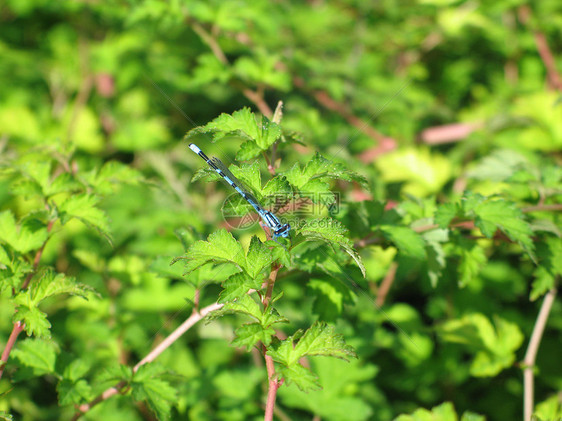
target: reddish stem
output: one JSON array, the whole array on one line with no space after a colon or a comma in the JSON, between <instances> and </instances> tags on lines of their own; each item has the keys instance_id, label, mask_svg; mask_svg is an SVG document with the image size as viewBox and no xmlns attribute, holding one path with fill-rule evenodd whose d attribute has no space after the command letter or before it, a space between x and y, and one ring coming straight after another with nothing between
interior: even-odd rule
<instances>
[{"instance_id":1,"label":"reddish stem","mask_svg":"<svg viewBox=\"0 0 562 421\"><path fill-rule=\"evenodd\" d=\"M13 326L13 328L3 352L0 361L0 379L1 379L5 367L8 361L9 356L12 349L16 341L18 336L24 329L25 325L20 321L16 321Z\"/></svg>"},{"instance_id":2,"label":"reddish stem","mask_svg":"<svg viewBox=\"0 0 562 421\"><path fill-rule=\"evenodd\" d=\"M268 375L268 391L264 421L272 421L275 405L277 391L282 384L283 381L276 377L275 372L274 362L271 356L267 355L267 348L262 344L262 350L264 357ZM267 308L270 302L273 292L273 290L277 275L281 265L275 265L274 263L267 282L267 290L262 302L264 307Z\"/></svg>"},{"instance_id":3,"label":"reddish stem","mask_svg":"<svg viewBox=\"0 0 562 421\"><path fill-rule=\"evenodd\" d=\"M265 354L265 358L269 381L269 387L267 397L266 408L264 417L264 421L272 421L275 405L277 391L283 382L276 378L273 359L269 356Z\"/></svg>"}]
</instances>

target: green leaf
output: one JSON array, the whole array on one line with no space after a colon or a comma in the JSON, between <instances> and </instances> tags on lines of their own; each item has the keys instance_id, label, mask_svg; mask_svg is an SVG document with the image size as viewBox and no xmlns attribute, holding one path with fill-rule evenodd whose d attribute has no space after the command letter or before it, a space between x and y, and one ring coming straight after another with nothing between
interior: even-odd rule
<instances>
[{"instance_id":1,"label":"green leaf","mask_svg":"<svg viewBox=\"0 0 562 421\"><path fill-rule=\"evenodd\" d=\"M321 320L332 321L342 314L344 303L354 303L354 297L350 289L344 283L329 279L310 279L306 286L313 291L315 298L312 311L319 316Z\"/></svg>"},{"instance_id":2,"label":"green leaf","mask_svg":"<svg viewBox=\"0 0 562 421\"><path fill-rule=\"evenodd\" d=\"M390 225L381 225L379 228L387 239L395 244L399 251L403 253L404 255L413 257L422 260L426 258L425 242L421 236L409 227Z\"/></svg>"},{"instance_id":3,"label":"green leaf","mask_svg":"<svg viewBox=\"0 0 562 421\"><path fill-rule=\"evenodd\" d=\"M257 280L248 276L246 273L237 273L228 278L223 284L223 291L221 291L218 302L223 303L230 302L238 299L247 294L250 289L255 289L257 290L261 288L262 280Z\"/></svg>"},{"instance_id":4,"label":"green leaf","mask_svg":"<svg viewBox=\"0 0 562 421\"><path fill-rule=\"evenodd\" d=\"M318 377L322 389L314 391L309 390L304 393L292 387L285 387L279 390L280 397L285 407L302 409L314 414L322 419L343 421L347 420L364 421L376 419L373 409L365 399L361 392L372 382L377 372L377 367L358 360L348 362L332 358L320 358L318 359L309 359L310 368Z\"/></svg>"},{"instance_id":5,"label":"green leaf","mask_svg":"<svg viewBox=\"0 0 562 421\"><path fill-rule=\"evenodd\" d=\"M86 194L77 195L71 196L67 199L58 207L61 219L61 223L64 224L74 218L79 220L87 226L96 230L110 241L109 226L108 220L106 214L100 209L96 207L97 203L99 202L99 198L93 195Z\"/></svg>"},{"instance_id":6,"label":"green leaf","mask_svg":"<svg viewBox=\"0 0 562 421\"><path fill-rule=\"evenodd\" d=\"M252 278L256 279L265 268L270 266L274 259L273 254L269 248L262 243L258 237L254 236L253 235L247 255L247 264L245 270Z\"/></svg>"},{"instance_id":7,"label":"green leaf","mask_svg":"<svg viewBox=\"0 0 562 421\"><path fill-rule=\"evenodd\" d=\"M14 314L13 321L22 321L25 325L25 330L28 336L35 336L41 338L50 338L50 332L51 324L47 319L47 315L36 307L28 303L23 303L21 299L23 295L21 293L16 298L15 302L18 304L18 312Z\"/></svg>"},{"instance_id":8,"label":"green leaf","mask_svg":"<svg viewBox=\"0 0 562 421\"><path fill-rule=\"evenodd\" d=\"M460 237L456 241L454 252L460 257L460 261L457 266L457 270L459 275L459 284L461 287L469 284L476 277L487 261L487 257L483 248L474 241Z\"/></svg>"},{"instance_id":9,"label":"green leaf","mask_svg":"<svg viewBox=\"0 0 562 421\"><path fill-rule=\"evenodd\" d=\"M0 421L13 421L13 416L10 414L3 411L0 411ZM1 397L1 393L0 395Z\"/></svg>"},{"instance_id":10,"label":"green leaf","mask_svg":"<svg viewBox=\"0 0 562 421\"><path fill-rule=\"evenodd\" d=\"M333 247L338 246L342 248L345 252L351 256L358 266L365 277L365 269L360 257L353 247L353 242L345 235L349 232L341 223L330 218L325 218L306 222L307 223L298 230L309 241L322 241L328 243Z\"/></svg>"},{"instance_id":11,"label":"green leaf","mask_svg":"<svg viewBox=\"0 0 562 421\"><path fill-rule=\"evenodd\" d=\"M263 313L261 307L250 295L244 295L233 302L227 302L220 310L213 312L213 318L219 317L225 314L236 313L245 314L253 318L257 321L261 323L263 318Z\"/></svg>"},{"instance_id":12,"label":"green leaf","mask_svg":"<svg viewBox=\"0 0 562 421\"><path fill-rule=\"evenodd\" d=\"M12 213L8 210L0 213L0 240L4 241L15 250L21 253L27 253L30 251L39 249L46 241L48 237L48 232L45 226L37 220L30 218L26 219L18 226Z\"/></svg>"},{"instance_id":13,"label":"green leaf","mask_svg":"<svg viewBox=\"0 0 562 421\"><path fill-rule=\"evenodd\" d=\"M333 195L329 189L328 181L332 179L339 179L351 182L356 182L360 184L365 188L369 188L366 179L362 176L347 169L343 164L330 161L326 159L317 153L312 160L307 163L303 169L297 163L287 171L283 173L289 183L304 193L315 203L321 203L325 201L325 197Z\"/></svg>"},{"instance_id":14,"label":"green leaf","mask_svg":"<svg viewBox=\"0 0 562 421\"><path fill-rule=\"evenodd\" d=\"M228 231L221 229L209 235L206 242L201 240L194 243L188 250L185 255L174 260L174 262L178 260L186 260L185 268L187 273L191 272L201 266L210 262L217 263L231 263L242 270L246 268L246 260L244 251L241 246Z\"/></svg>"},{"instance_id":15,"label":"green leaf","mask_svg":"<svg viewBox=\"0 0 562 421\"><path fill-rule=\"evenodd\" d=\"M285 366L281 367L278 371L282 378L284 378L288 385L295 384L301 391L305 392L313 390L317 390L321 389L321 385L319 384L317 376L300 364L296 364L291 366Z\"/></svg>"},{"instance_id":16,"label":"green leaf","mask_svg":"<svg viewBox=\"0 0 562 421\"><path fill-rule=\"evenodd\" d=\"M442 244L435 241L432 241L427 243L426 251L427 255L428 274L432 287L436 287L439 280L441 276L446 264L446 259Z\"/></svg>"},{"instance_id":17,"label":"green leaf","mask_svg":"<svg viewBox=\"0 0 562 421\"><path fill-rule=\"evenodd\" d=\"M383 180L389 183L400 182L404 182L403 192L420 197L439 192L452 175L452 165L449 159L442 155L431 151L427 148L402 148L380 156L376 161L376 166L380 170Z\"/></svg>"},{"instance_id":18,"label":"green leaf","mask_svg":"<svg viewBox=\"0 0 562 421\"><path fill-rule=\"evenodd\" d=\"M262 150L253 140L248 140L241 144L240 148L236 155L236 161L244 161L252 159L260 155Z\"/></svg>"},{"instance_id":19,"label":"green leaf","mask_svg":"<svg viewBox=\"0 0 562 421\"><path fill-rule=\"evenodd\" d=\"M245 145L242 154L243 157L251 156L253 151L257 148L265 150L271 146L281 135L281 128L275 123L271 122L264 116L259 124L255 115L251 112L249 108L243 108L242 110L236 111L231 115L224 113L203 127L199 127L188 132L184 138L188 140L203 133L212 133L212 141L215 142L222 139L228 135L237 135L248 141L254 142L255 146Z\"/></svg>"},{"instance_id":20,"label":"green leaf","mask_svg":"<svg viewBox=\"0 0 562 421\"><path fill-rule=\"evenodd\" d=\"M461 421L486 421L486 417L472 412L466 411L468 412L464 412L460 420Z\"/></svg>"},{"instance_id":21,"label":"green leaf","mask_svg":"<svg viewBox=\"0 0 562 421\"><path fill-rule=\"evenodd\" d=\"M440 205L437 209L435 213L434 220L439 227L443 229L447 228L452 220L457 214L458 210L456 205L452 203L447 203Z\"/></svg>"},{"instance_id":22,"label":"green leaf","mask_svg":"<svg viewBox=\"0 0 562 421\"><path fill-rule=\"evenodd\" d=\"M532 421L539 421L540 419L547 420L558 420L562 415L562 407L559 396L558 394L553 394L543 401L537 404L535 408L533 416L538 418L537 420L533 419Z\"/></svg>"},{"instance_id":23,"label":"green leaf","mask_svg":"<svg viewBox=\"0 0 562 421\"><path fill-rule=\"evenodd\" d=\"M62 273L55 274L55 271L49 269L41 273L39 277L33 277L29 290L31 301L34 305L38 305L43 300L54 295L67 294L79 296L86 298L89 289L83 285L80 285L75 282L74 278L69 277Z\"/></svg>"},{"instance_id":24,"label":"green leaf","mask_svg":"<svg viewBox=\"0 0 562 421\"><path fill-rule=\"evenodd\" d=\"M410 415L401 415L394 419L394 421L458 421L457 415L454 408L452 404L448 402L446 402L434 408L430 411L422 408L418 409Z\"/></svg>"},{"instance_id":25,"label":"green leaf","mask_svg":"<svg viewBox=\"0 0 562 421\"><path fill-rule=\"evenodd\" d=\"M350 357L357 357L351 346L346 345L342 335L335 334L333 327L323 322L315 322L300 338L296 344L294 342L299 333L296 334L284 340L270 348L267 353L276 361L290 367L296 364L301 357L308 356L330 356L340 358L346 360Z\"/></svg>"},{"instance_id":26,"label":"green leaf","mask_svg":"<svg viewBox=\"0 0 562 421\"><path fill-rule=\"evenodd\" d=\"M257 161L251 164L243 164L239 167L235 165L231 165L229 168L233 175L243 182L245 187L250 189L250 192L260 192L262 188L261 183L261 178L260 167Z\"/></svg>"},{"instance_id":27,"label":"green leaf","mask_svg":"<svg viewBox=\"0 0 562 421\"><path fill-rule=\"evenodd\" d=\"M40 339L26 339L22 341L18 341L16 347L11 354L20 361L22 365L32 368L35 375L39 376L55 372L55 367L57 348L53 342Z\"/></svg>"},{"instance_id":28,"label":"green leaf","mask_svg":"<svg viewBox=\"0 0 562 421\"><path fill-rule=\"evenodd\" d=\"M46 188L44 193L48 197L61 193L77 192L83 190L84 186L73 177L72 174L66 173L62 173L54 179L52 183Z\"/></svg>"},{"instance_id":29,"label":"green leaf","mask_svg":"<svg viewBox=\"0 0 562 421\"><path fill-rule=\"evenodd\" d=\"M274 328L268 327L264 328L260 323L251 323L249 324L245 324L235 330L236 338L232 342L233 346L241 347L245 346L248 352L259 342L262 342L266 346L270 345L272 336L276 334Z\"/></svg>"},{"instance_id":30,"label":"green leaf","mask_svg":"<svg viewBox=\"0 0 562 421\"><path fill-rule=\"evenodd\" d=\"M69 364L65 368L63 374L63 378L70 380L74 382L85 376L92 366L87 362L81 359L75 359Z\"/></svg>"},{"instance_id":31,"label":"green leaf","mask_svg":"<svg viewBox=\"0 0 562 421\"><path fill-rule=\"evenodd\" d=\"M16 295L14 301L18 306L18 310L14 315L14 321L20 320L25 323L25 329L28 335L34 335L40 337L50 337L49 329L51 325L47 319L47 315L36 307L45 299L52 296L63 294L68 294L81 296L85 298L88 290L83 286L77 285L73 278L68 277L63 274L56 274L51 270L46 270L33 278L29 288L27 290L21 291Z\"/></svg>"},{"instance_id":32,"label":"green leaf","mask_svg":"<svg viewBox=\"0 0 562 421\"><path fill-rule=\"evenodd\" d=\"M177 394L175 389L166 381L162 379L157 369L150 367L153 364L146 364L141 366L134 376L131 384L132 394L133 398L138 401L146 401L151 410L156 414L159 420L169 420L171 413L171 406L177 399Z\"/></svg>"},{"instance_id":33,"label":"green leaf","mask_svg":"<svg viewBox=\"0 0 562 421\"><path fill-rule=\"evenodd\" d=\"M446 322L441 329L441 336L446 341L462 343L469 345L477 350L475 357L470 368L471 375L479 377L488 377L497 375L500 371L511 366L515 360L515 353L521 345L524 338L517 324L505 320L497 316L494 318L495 326L483 314L473 313L458 319Z\"/></svg>"},{"instance_id":34,"label":"green leaf","mask_svg":"<svg viewBox=\"0 0 562 421\"><path fill-rule=\"evenodd\" d=\"M463 198L462 207L465 214L475 218L475 224L487 238L492 238L498 228L512 240L518 242L529 255L534 259L534 245L531 237L532 231L521 210L513 203L502 200L491 201L477 194Z\"/></svg>"},{"instance_id":35,"label":"green leaf","mask_svg":"<svg viewBox=\"0 0 562 421\"><path fill-rule=\"evenodd\" d=\"M76 381L72 381L67 379L62 379L57 385L58 400L60 405L80 404L89 401L92 397L92 389L85 379L80 379Z\"/></svg>"},{"instance_id":36,"label":"green leaf","mask_svg":"<svg viewBox=\"0 0 562 421\"><path fill-rule=\"evenodd\" d=\"M281 198L286 200L292 197L292 189L290 184L286 177L282 175L277 175L268 181L262 190L262 194L267 201L268 196L273 196L273 200L277 196L281 196Z\"/></svg>"},{"instance_id":37,"label":"green leaf","mask_svg":"<svg viewBox=\"0 0 562 421\"><path fill-rule=\"evenodd\" d=\"M94 188L96 193L105 195L114 192L120 185L125 184L135 185L144 180L142 174L137 170L129 166L117 161L110 161L105 163L90 181L91 184Z\"/></svg>"}]
</instances>

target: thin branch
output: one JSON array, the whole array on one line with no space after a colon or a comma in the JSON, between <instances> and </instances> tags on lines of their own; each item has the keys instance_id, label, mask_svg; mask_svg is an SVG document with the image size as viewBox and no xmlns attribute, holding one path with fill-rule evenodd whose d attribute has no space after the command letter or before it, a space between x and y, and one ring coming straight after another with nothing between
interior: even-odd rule
<instances>
[{"instance_id":1,"label":"thin branch","mask_svg":"<svg viewBox=\"0 0 562 421\"><path fill-rule=\"evenodd\" d=\"M544 34L537 29L532 28L537 49L540 56L547 71L548 78L551 86L557 90L562 91L562 79L556 68L556 62L548 44L547 40ZM530 28L531 10L528 5L523 5L518 10L519 20Z\"/></svg>"},{"instance_id":2,"label":"thin branch","mask_svg":"<svg viewBox=\"0 0 562 421\"><path fill-rule=\"evenodd\" d=\"M265 413L264 417L264 421L272 421L273 417L277 392L283 381L278 378L275 373L274 361L271 356L267 355L267 350L266 346L262 344L262 350L266 365L268 377L268 390ZM274 285L277 277L278 272L281 267L279 264L273 264L267 282L267 290L262 302L265 309L268 307L272 297Z\"/></svg>"},{"instance_id":3,"label":"thin branch","mask_svg":"<svg viewBox=\"0 0 562 421\"><path fill-rule=\"evenodd\" d=\"M310 93L323 107L340 115L350 124L368 136L380 143L384 141L387 137L375 129L367 122L356 116L345 104L338 102L331 97L327 92L319 90L310 90L306 87L305 80L300 77L296 76L292 78L295 86Z\"/></svg>"},{"instance_id":4,"label":"thin branch","mask_svg":"<svg viewBox=\"0 0 562 421\"><path fill-rule=\"evenodd\" d=\"M553 288L546 295L541 306L537 319L535 323L523 363L524 367L524 421L531 421L534 404L534 367L538 350L542 337L548 317L557 293L557 289Z\"/></svg>"},{"instance_id":5,"label":"thin branch","mask_svg":"<svg viewBox=\"0 0 562 421\"><path fill-rule=\"evenodd\" d=\"M13 326L12 330L2 354L0 361L0 380L3 374L4 369L8 361L10 353L16 341L18 336L24 329L25 325L20 321L16 321Z\"/></svg>"},{"instance_id":6,"label":"thin branch","mask_svg":"<svg viewBox=\"0 0 562 421\"><path fill-rule=\"evenodd\" d=\"M32 278L35 274L39 265L44 249L50 237L48 237L37 251L34 258L32 271L27 275L25 280L21 287L22 290L24 290L28 287L30 282ZM55 220L50 220L47 225L47 233L50 233L55 222Z\"/></svg>"},{"instance_id":7,"label":"thin branch","mask_svg":"<svg viewBox=\"0 0 562 421\"><path fill-rule=\"evenodd\" d=\"M525 213L535 212L542 211L562 211L562 204L539 204L541 205L532 206L521 208L521 211Z\"/></svg>"},{"instance_id":8,"label":"thin branch","mask_svg":"<svg viewBox=\"0 0 562 421\"><path fill-rule=\"evenodd\" d=\"M88 43L83 39L79 41L78 49L80 65L83 76L82 82L79 89L70 119L66 135L66 140L70 141L76 126L80 114L86 105L87 102L94 84L94 79L90 72L88 63L89 59Z\"/></svg>"},{"instance_id":9,"label":"thin branch","mask_svg":"<svg viewBox=\"0 0 562 421\"><path fill-rule=\"evenodd\" d=\"M211 49L216 58L223 64L228 65L229 63L227 58L215 38L209 33L197 22L193 20L190 20L189 23L196 34L200 36L204 43L208 45Z\"/></svg>"},{"instance_id":10,"label":"thin branch","mask_svg":"<svg viewBox=\"0 0 562 421\"><path fill-rule=\"evenodd\" d=\"M2 377L4 369L9 357L11 351L19 335L25 329L25 324L20 321L16 321L13 326L13 328L2 354L0 361L0 378ZM34 257L32 269L25 279L20 290L23 290L27 288L32 278L35 274L39 265L42 254L49 239L49 236L37 251ZM47 223L47 234L51 231L55 221L52 220Z\"/></svg>"},{"instance_id":11,"label":"thin branch","mask_svg":"<svg viewBox=\"0 0 562 421\"><path fill-rule=\"evenodd\" d=\"M187 319L163 341L138 363L133 367L133 372L137 372L139 368L143 365L153 361L189 329L208 314L223 307L223 304L215 303L203 308L200 312L194 311L188 319ZM89 403L80 405L71 421L77 420L94 406L103 401L119 393L126 383L122 381L113 387L109 388Z\"/></svg>"},{"instance_id":12,"label":"thin branch","mask_svg":"<svg viewBox=\"0 0 562 421\"><path fill-rule=\"evenodd\" d=\"M193 20L189 20L189 23L194 31L198 34L205 44L207 44L217 59L226 66L230 64L227 58L213 34L209 33L201 24ZM269 106L268 106L263 97L263 93L259 90L255 91L245 86L241 90L244 96L254 104L262 114L271 119L273 112Z\"/></svg>"},{"instance_id":13,"label":"thin branch","mask_svg":"<svg viewBox=\"0 0 562 421\"><path fill-rule=\"evenodd\" d=\"M279 388L282 384L282 380L277 379L275 373L273 358L265 354L265 358L269 381L269 387L268 391L264 421L272 421L275 407L276 395Z\"/></svg>"},{"instance_id":14,"label":"thin branch","mask_svg":"<svg viewBox=\"0 0 562 421\"><path fill-rule=\"evenodd\" d=\"M394 281L398 265L396 262L392 262L377 292L375 303L377 307L382 307L385 301L387 295Z\"/></svg>"}]
</instances>

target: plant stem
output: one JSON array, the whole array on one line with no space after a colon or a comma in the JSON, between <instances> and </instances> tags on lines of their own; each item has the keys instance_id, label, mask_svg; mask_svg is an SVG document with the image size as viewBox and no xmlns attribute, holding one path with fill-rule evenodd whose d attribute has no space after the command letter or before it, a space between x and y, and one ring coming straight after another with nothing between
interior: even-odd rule
<instances>
[{"instance_id":1,"label":"plant stem","mask_svg":"<svg viewBox=\"0 0 562 421\"><path fill-rule=\"evenodd\" d=\"M537 319L535 323L523 363L524 365L524 421L531 421L534 404L534 366L538 350L547 320L557 293L556 288L552 288L546 295L541 306Z\"/></svg>"},{"instance_id":2,"label":"plant stem","mask_svg":"<svg viewBox=\"0 0 562 421\"><path fill-rule=\"evenodd\" d=\"M398 265L396 262L392 262L383 280L379 289L378 290L376 298L375 303L377 307L382 307L385 301L387 295L394 281Z\"/></svg>"},{"instance_id":3,"label":"plant stem","mask_svg":"<svg viewBox=\"0 0 562 421\"><path fill-rule=\"evenodd\" d=\"M262 345L262 350L266 365L268 377L268 389L266 406L264 418L264 421L272 421L275 405L277 391L282 384L282 380L280 380L276 377L275 372L274 362L271 356L267 355L267 349L265 345ZM274 286L278 272L281 267L279 264L273 264L270 274L267 281L267 290L262 302L265 310L267 309L272 297Z\"/></svg>"},{"instance_id":4,"label":"plant stem","mask_svg":"<svg viewBox=\"0 0 562 421\"><path fill-rule=\"evenodd\" d=\"M525 213L540 211L562 211L562 204L544 204L540 205L532 206L521 208L521 211Z\"/></svg>"},{"instance_id":5,"label":"plant stem","mask_svg":"<svg viewBox=\"0 0 562 421\"><path fill-rule=\"evenodd\" d=\"M16 321L13 326L13 328L3 352L0 361L0 379L1 379L5 367L8 361L9 356L12 349L16 341L18 336L24 329L24 324L20 321Z\"/></svg>"},{"instance_id":6,"label":"plant stem","mask_svg":"<svg viewBox=\"0 0 562 421\"><path fill-rule=\"evenodd\" d=\"M224 304L214 303L198 311L194 310L190 317L186 320L155 348L133 367L133 372L137 372L139 368L143 365L153 361L189 329L208 314L223 307ZM80 405L77 410L72 419L72 421L76 421L77 420L94 406L103 401L119 393L120 389L126 385L126 381L121 381L116 385L107 389L93 400L88 403Z\"/></svg>"},{"instance_id":7,"label":"plant stem","mask_svg":"<svg viewBox=\"0 0 562 421\"><path fill-rule=\"evenodd\" d=\"M230 64L226 56L222 50L214 35L208 32L204 27L194 20L190 20L189 23L191 27L201 38L204 43L207 44L217 59L226 66L229 66ZM260 112L267 117L271 119L273 112L269 106L268 106L263 97L263 93L258 90L255 91L245 86L243 86L241 90L244 96L256 105Z\"/></svg>"},{"instance_id":8,"label":"plant stem","mask_svg":"<svg viewBox=\"0 0 562 421\"><path fill-rule=\"evenodd\" d=\"M269 356L265 354L265 358L268 375L269 382L269 387L267 397L266 408L264 417L264 421L272 421L275 406L276 396L278 390L282 383L277 377L276 379L273 359Z\"/></svg>"}]
</instances>

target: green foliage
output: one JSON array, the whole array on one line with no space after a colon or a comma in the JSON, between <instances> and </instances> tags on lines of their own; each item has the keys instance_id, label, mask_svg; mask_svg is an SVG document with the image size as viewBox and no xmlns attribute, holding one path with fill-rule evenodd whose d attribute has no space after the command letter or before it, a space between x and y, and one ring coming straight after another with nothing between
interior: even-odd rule
<instances>
[{"instance_id":1,"label":"green foliage","mask_svg":"<svg viewBox=\"0 0 562 421\"><path fill-rule=\"evenodd\" d=\"M9 0L0 6L0 192L0 343L8 361L0 361L0 420L120 419L262 420L269 385L278 382L275 419L479 421L522 418L522 364L541 306L553 296L562 275L562 194L560 92L553 71L560 72L561 3L553 0L529 3L507 1L315 2L218 1L58 2ZM562 382L558 345L562 315L557 297L548 315L534 367L536 420L550 420L562 416L557 393ZM210 156L218 156L257 200L291 227L290 237L273 240L254 210L186 147L194 141ZM553 53L553 63L544 64L544 41Z\"/></svg>"}]
</instances>

